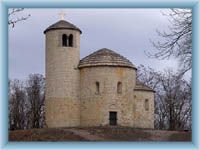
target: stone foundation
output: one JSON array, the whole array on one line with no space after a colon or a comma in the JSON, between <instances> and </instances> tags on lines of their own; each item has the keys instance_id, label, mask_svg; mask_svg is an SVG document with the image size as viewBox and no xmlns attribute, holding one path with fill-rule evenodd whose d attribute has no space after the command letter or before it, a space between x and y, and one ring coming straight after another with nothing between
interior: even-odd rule
<instances>
[{"instance_id":1,"label":"stone foundation","mask_svg":"<svg viewBox=\"0 0 200 150\"><path fill-rule=\"evenodd\" d=\"M71 127L80 126L80 101L78 100L73 100L65 98L59 99L60 98L57 98L53 99L47 99L45 103L45 107L46 113L45 115L46 119L46 123L49 128L54 127Z\"/></svg>"}]
</instances>

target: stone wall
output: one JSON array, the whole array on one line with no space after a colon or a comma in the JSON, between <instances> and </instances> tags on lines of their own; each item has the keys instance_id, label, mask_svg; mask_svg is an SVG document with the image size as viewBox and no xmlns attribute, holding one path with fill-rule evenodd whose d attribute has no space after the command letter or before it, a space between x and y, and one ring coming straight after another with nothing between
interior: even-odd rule
<instances>
[{"instance_id":1,"label":"stone wall","mask_svg":"<svg viewBox=\"0 0 200 150\"><path fill-rule=\"evenodd\" d=\"M79 126L80 124L80 102L81 101L67 98L53 98L51 99L46 99L45 102L46 109L45 113L47 126L50 128L55 127L70 127Z\"/></svg>"},{"instance_id":2,"label":"stone wall","mask_svg":"<svg viewBox=\"0 0 200 150\"><path fill-rule=\"evenodd\" d=\"M136 91L134 91L134 103L133 108L134 106L133 113L133 125L134 127L143 128L154 128L154 92L150 91L146 91L138 90ZM147 110L145 110L145 99L148 99L149 103L149 109Z\"/></svg>"},{"instance_id":3,"label":"stone wall","mask_svg":"<svg viewBox=\"0 0 200 150\"><path fill-rule=\"evenodd\" d=\"M46 93L45 97L47 116L46 114L47 125L51 127L59 127L64 125L71 126L77 126L80 122L80 110L78 111L80 103L80 73L77 67L80 59L80 31L63 29L61 30L51 30L46 33L46 61L45 59L46 65ZM62 47L62 34L73 34L74 40L74 47ZM66 117L67 113L71 115L71 117ZM78 106L76 107L73 106Z\"/></svg>"},{"instance_id":4,"label":"stone wall","mask_svg":"<svg viewBox=\"0 0 200 150\"><path fill-rule=\"evenodd\" d=\"M126 126L144 128L154 128L154 93L149 91L140 90L134 91L136 78L136 70L132 68L124 67L100 66L93 67L77 68L80 58L80 31L63 29L61 30L51 30L46 33L46 69L46 91L45 98L46 122L48 127L62 127L85 126L94 126L109 125L109 112L113 111L117 112L117 125ZM73 34L74 40L74 47L62 47L62 34ZM118 82L122 82L122 93L117 93L117 86ZM149 109L145 111L144 103L145 105L145 99L149 99ZM96 90L96 82L99 82L99 95Z\"/></svg>"},{"instance_id":5,"label":"stone wall","mask_svg":"<svg viewBox=\"0 0 200 150\"><path fill-rule=\"evenodd\" d=\"M46 73L46 99L54 97L60 98L64 98L68 97L77 99L80 89L79 91L80 74L78 69L77 68L80 58L80 47L79 43L80 39L80 35L79 31L71 30L51 30L46 33L46 69L45 67ZM75 43L75 47L63 47L61 46L62 38L62 34L65 34L63 33L70 35L68 34L73 34L76 42Z\"/></svg>"},{"instance_id":6,"label":"stone wall","mask_svg":"<svg viewBox=\"0 0 200 150\"><path fill-rule=\"evenodd\" d=\"M132 105L133 101L133 90L135 86L135 79L136 73L134 69L132 68L104 66L100 66L96 67L80 68L81 86L81 126L90 126L109 125L109 111L116 111L118 120L117 119L117 124L123 126L133 126L133 117L132 113L133 109ZM118 81L122 83L122 94L117 93L117 85ZM96 95L96 82L100 82L100 93Z\"/></svg>"}]
</instances>

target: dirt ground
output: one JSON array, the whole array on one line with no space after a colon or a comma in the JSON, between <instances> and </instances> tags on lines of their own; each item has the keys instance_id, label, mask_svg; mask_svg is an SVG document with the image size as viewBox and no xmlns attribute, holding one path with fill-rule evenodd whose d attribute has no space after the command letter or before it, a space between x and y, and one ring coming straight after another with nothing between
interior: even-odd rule
<instances>
[{"instance_id":1,"label":"dirt ground","mask_svg":"<svg viewBox=\"0 0 200 150\"><path fill-rule=\"evenodd\" d=\"M79 136L80 135L74 135L72 132L68 131L64 131L61 129L50 129L47 128L43 129L38 129L24 130L20 130L10 131L9 134L9 141L81 141L85 140L84 138Z\"/></svg>"},{"instance_id":2,"label":"dirt ground","mask_svg":"<svg viewBox=\"0 0 200 150\"><path fill-rule=\"evenodd\" d=\"M172 131L158 130L142 129L138 129L126 127L88 127L86 128L79 127L75 128L46 128L40 129L22 130L10 131L9 134L9 141L187 141L191 141L191 132L181 131Z\"/></svg>"}]
</instances>

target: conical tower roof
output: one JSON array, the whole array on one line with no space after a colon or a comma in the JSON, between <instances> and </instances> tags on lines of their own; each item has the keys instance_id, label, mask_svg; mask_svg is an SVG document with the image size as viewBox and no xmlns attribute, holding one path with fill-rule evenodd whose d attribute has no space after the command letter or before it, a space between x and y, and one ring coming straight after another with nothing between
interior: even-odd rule
<instances>
[{"instance_id":1,"label":"conical tower roof","mask_svg":"<svg viewBox=\"0 0 200 150\"><path fill-rule=\"evenodd\" d=\"M77 30L78 31L81 33L82 33L80 29L74 25L69 22L68 22L64 20L61 20L57 22L48 27L44 32L45 33L48 31L52 30L65 29Z\"/></svg>"}]
</instances>

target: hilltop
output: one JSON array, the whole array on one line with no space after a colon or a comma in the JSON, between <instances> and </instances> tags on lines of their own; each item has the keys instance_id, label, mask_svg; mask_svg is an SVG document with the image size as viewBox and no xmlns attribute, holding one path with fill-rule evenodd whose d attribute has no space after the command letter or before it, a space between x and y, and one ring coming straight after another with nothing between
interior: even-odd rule
<instances>
[{"instance_id":1,"label":"hilltop","mask_svg":"<svg viewBox=\"0 0 200 150\"><path fill-rule=\"evenodd\" d=\"M126 127L79 127L75 128L44 128L40 129L22 130L9 131L9 141L191 141L191 132L187 131L172 131L160 130L142 129L138 129Z\"/></svg>"}]
</instances>

